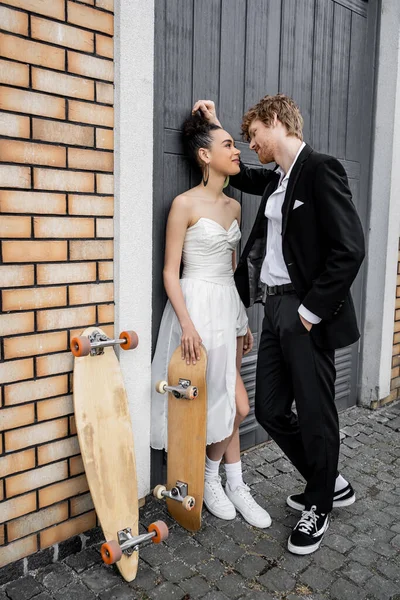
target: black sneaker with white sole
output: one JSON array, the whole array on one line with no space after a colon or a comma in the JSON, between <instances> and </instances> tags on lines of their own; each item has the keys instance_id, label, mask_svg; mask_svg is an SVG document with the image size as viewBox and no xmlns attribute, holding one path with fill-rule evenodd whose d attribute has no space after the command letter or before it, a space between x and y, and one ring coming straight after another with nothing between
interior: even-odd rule
<instances>
[{"instance_id":1,"label":"black sneaker with white sole","mask_svg":"<svg viewBox=\"0 0 400 600\"><path fill-rule=\"evenodd\" d=\"M288 542L288 550L292 553L299 555L305 555L313 553L320 547L323 537L329 526L329 514L317 514L317 506L312 506L310 510L302 512L302 516L294 528Z\"/></svg>"},{"instance_id":2,"label":"black sneaker with white sole","mask_svg":"<svg viewBox=\"0 0 400 600\"><path fill-rule=\"evenodd\" d=\"M333 504L333 508L339 508L349 506L354 503L356 498L354 490L349 482L346 487L334 493ZM305 493L299 493L288 496L286 501L288 506L296 510L301 511L305 510Z\"/></svg>"}]
</instances>

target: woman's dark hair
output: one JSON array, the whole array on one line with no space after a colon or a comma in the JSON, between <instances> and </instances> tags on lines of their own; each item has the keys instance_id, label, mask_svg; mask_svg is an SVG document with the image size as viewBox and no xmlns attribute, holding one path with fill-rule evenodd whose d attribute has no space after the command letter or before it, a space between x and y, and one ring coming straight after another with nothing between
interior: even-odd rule
<instances>
[{"instance_id":1,"label":"woman's dark hair","mask_svg":"<svg viewBox=\"0 0 400 600\"><path fill-rule=\"evenodd\" d=\"M198 156L198 150L201 148L210 148L212 142L212 138L210 132L214 130L221 129L218 125L210 123L205 119L199 111L198 111L186 119L182 127L182 135L185 152L192 163L198 167L200 164Z\"/></svg>"}]
</instances>

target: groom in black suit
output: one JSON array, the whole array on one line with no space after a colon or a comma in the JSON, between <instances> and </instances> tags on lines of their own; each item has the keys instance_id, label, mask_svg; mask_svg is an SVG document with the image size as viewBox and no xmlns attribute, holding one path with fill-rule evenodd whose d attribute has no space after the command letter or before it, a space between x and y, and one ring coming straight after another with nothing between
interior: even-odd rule
<instances>
[{"instance_id":1,"label":"groom in black suit","mask_svg":"<svg viewBox=\"0 0 400 600\"><path fill-rule=\"evenodd\" d=\"M303 513L288 541L288 549L295 554L308 554L318 549L329 524L329 514L333 507L349 506L355 499L354 489L337 471L339 452L339 428L337 411L334 401L335 368L334 350L358 341L359 333L350 290L364 257L364 239L361 224L353 203L345 170L339 161L330 156L319 153L303 142L303 120L297 106L291 98L281 94L265 97L243 116L242 132L262 164L277 163L276 170L249 168L242 164L240 174L231 178L231 185L247 193L263 196L257 216L235 273L236 286L246 307L258 301L264 304L265 312L258 354L255 408L256 418L307 481L305 492L287 497L287 504ZM198 101L193 110L201 110L207 119L220 125L212 101ZM296 404L297 416L292 410L293 398Z\"/></svg>"}]
</instances>

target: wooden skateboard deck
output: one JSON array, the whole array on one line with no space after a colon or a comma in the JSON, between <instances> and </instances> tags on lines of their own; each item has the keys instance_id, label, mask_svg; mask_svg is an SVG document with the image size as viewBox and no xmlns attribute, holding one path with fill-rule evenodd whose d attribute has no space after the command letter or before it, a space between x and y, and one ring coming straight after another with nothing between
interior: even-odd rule
<instances>
[{"instance_id":1,"label":"wooden skateboard deck","mask_svg":"<svg viewBox=\"0 0 400 600\"><path fill-rule=\"evenodd\" d=\"M187 494L195 498L195 506L190 511L186 510L181 502L166 497L168 510L172 517L183 527L190 531L198 531L201 526L201 520L204 490L207 414L207 397L206 380L207 354L205 349L201 346L201 359L195 364L187 365L185 360L181 359L181 346L174 351L169 364L168 373L168 386L177 386L180 379L189 380L191 386L196 386L199 394L192 400L177 398L172 393L168 393L168 443L167 466L167 489L171 490L179 480L188 484Z\"/></svg>"},{"instance_id":2,"label":"wooden skateboard deck","mask_svg":"<svg viewBox=\"0 0 400 600\"><path fill-rule=\"evenodd\" d=\"M133 536L138 535L138 500L134 443L128 405L127 397L119 363L112 347L105 347L102 355L74 357L74 366L73 390L76 425L82 457L91 495L106 541L118 540L118 532L129 527ZM123 554L117 565L120 572L125 580L132 581L136 576L138 565L138 550L130 556ZM98 327L90 327L80 335L87 336L96 330L103 333Z\"/></svg>"}]
</instances>

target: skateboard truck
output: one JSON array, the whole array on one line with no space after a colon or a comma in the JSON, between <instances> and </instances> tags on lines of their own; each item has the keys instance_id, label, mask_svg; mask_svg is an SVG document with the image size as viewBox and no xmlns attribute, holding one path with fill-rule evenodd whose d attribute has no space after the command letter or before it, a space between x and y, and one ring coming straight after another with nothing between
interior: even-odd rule
<instances>
[{"instance_id":1,"label":"skateboard truck","mask_svg":"<svg viewBox=\"0 0 400 600\"><path fill-rule=\"evenodd\" d=\"M157 392L163 394L167 392L173 394L175 398L180 399L186 399L191 400L195 399L198 395L198 389L196 386L192 386L190 380L180 378L178 386L169 386L167 381L161 381L157 382L155 387Z\"/></svg>"},{"instance_id":2,"label":"skateboard truck","mask_svg":"<svg viewBox=\"0 0 400 600\"><path fill-rule=\"evenodd\" d=\"M124 553L127 556L131 556L134 552L138 550L140 546L146 542L151 541L154 543L159 543L168 538L168 526L162 521L157 521L150 524L148 528L148 533L135 536L132 537L131 528L127 528L118 532L118 541L114 540L104 543L101 547L101 555L104 562L110 565L119 561Z\"/></svg>"},{"instance_id":3,"label":"skateboard truck","mask_svg":"<svg viewBox=\"0 0 400 600\"><path fill-rule=\"evenodd\" d=\"M90 355L93 356L104 354L104 348L109 346L120 345L123 350L129 350L137 347L139 341L136 332L132 331L124 331L120 333L119 339L110 339L104 334L95 329L88 337L84 336L74 337L71 339L70 348L74 356L79 357Z\"/></svg>"},{"instance_id":4,"label":"skateboard truck","mask_svg":"<svg viewBox=\"0 0 400 600\"><path fill-rule=\"evenodd\" d=\"M154 488L153 493L154 496L159 499L168 498L182 503L184 509L188 511L192 510L195 505L195 497L188 495L188 484L180 481L177 481L175 485L171 490L167 490L167 488L163 485L159 485Z\"/></svg>"}]
</instances>

